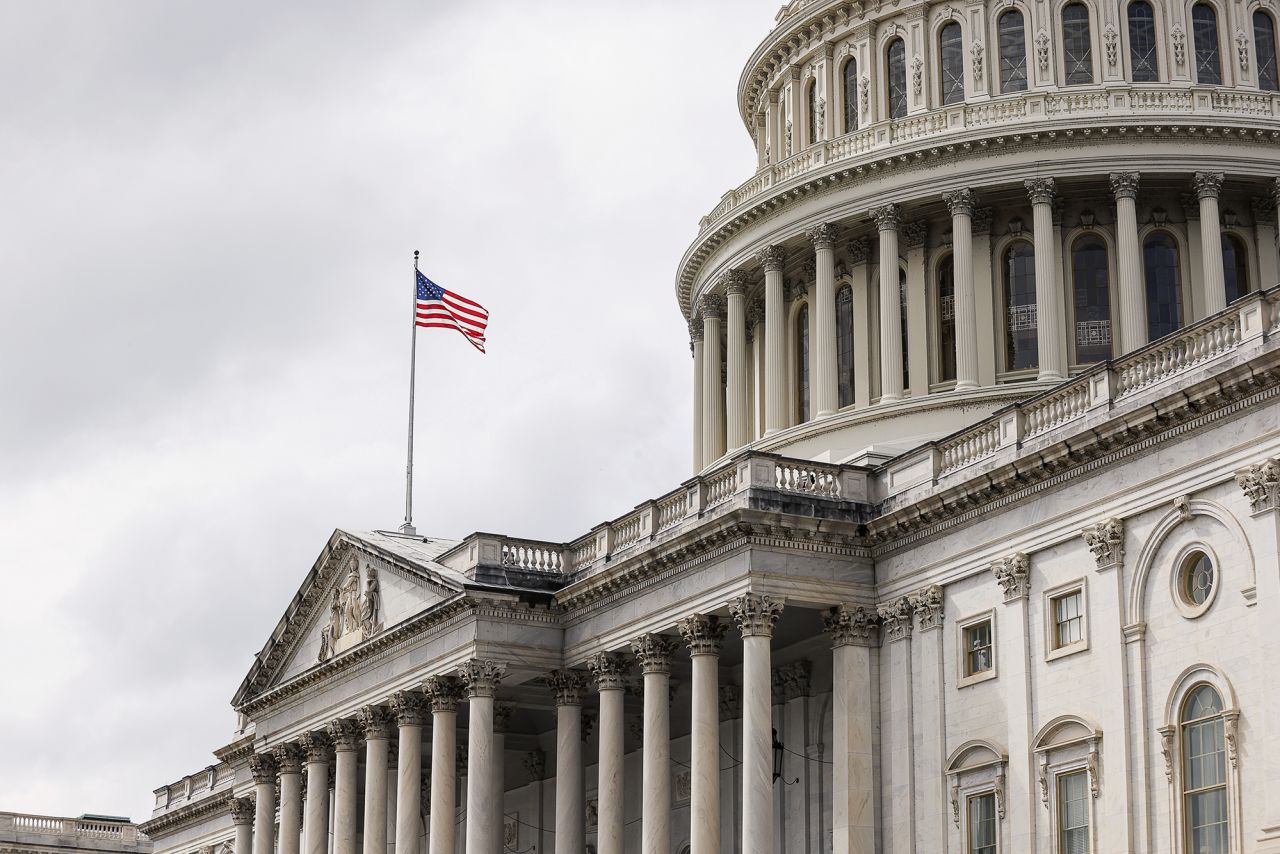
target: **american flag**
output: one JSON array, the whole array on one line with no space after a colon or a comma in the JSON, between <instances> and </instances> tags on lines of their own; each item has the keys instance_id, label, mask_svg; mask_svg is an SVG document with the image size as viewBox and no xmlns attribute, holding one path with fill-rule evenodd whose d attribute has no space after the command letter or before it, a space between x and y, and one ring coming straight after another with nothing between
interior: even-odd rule
<instances>
[{"instance_id":1,"label":"american flag","mask_svg":"<svg viewBox=\"0 0 1280 854\"><path fill-rule=\"evenodd\" d=\"M462 333L467 340L481 352L485 352L485 332L488 321L488 311L479 304L447 290L431 281L422 272L416 272L416 327L455 329Z\"/></svg>"}]
</instances>

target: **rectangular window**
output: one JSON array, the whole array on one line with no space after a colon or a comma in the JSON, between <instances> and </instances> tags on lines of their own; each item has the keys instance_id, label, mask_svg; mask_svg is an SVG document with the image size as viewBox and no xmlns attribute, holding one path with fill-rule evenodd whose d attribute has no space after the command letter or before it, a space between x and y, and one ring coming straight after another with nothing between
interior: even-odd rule
<instances>
[{"instance_id":1,"label":"rectangular window","mask_svg":"<svg viewBox=\"0 0 1280 854\"><path fill-rule=\"evenodd\" d=\"M1055 624L1054 641L1054 648L1058 649L1083 641L1083 592L1078 589L1052 599Z\"/></svg>"},{"instance_id":2,"label":"rectangular window","mask_svg":"<svg viewBox=\"0 0 1280 854\"><path fill-rule=\"evenodd\" d=\"M992 633L990 620L985 620L964 628L965 658L965 676L971 676L990 671L992 667Z\"/></svg>"},{"instance_id":3,"label":"rectangular window","mask_svg":"<svg viewBox=\"0 0 1280 854\"><path fill-rule=\"evenodd\" d=\"M968 798L968 843L967 854L996 854L996 830L995 797L994 793L986 793Z\"/></svg>"},{"instance_id":4,"label":"rectangular window","mask_svg":"<svg viewBox=\"0 0 1280 854\"><path fill-rule=\"evenodd\" d=\"M1089 805L1090 795L1086 771L1082 770L1074 772L1057 776L1058 801L1059 854L1089 854Z\"/></svg>"}]
</instances>

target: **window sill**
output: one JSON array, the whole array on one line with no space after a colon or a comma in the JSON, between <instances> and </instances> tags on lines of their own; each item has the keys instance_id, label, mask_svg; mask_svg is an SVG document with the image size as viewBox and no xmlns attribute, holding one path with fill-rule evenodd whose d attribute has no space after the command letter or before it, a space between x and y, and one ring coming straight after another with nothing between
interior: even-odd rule
<instances>
[{"instance_id":1,"label":"window sill","mask_svg":"<svg viewBox=\"0 0 1280 854\"><path fill-rule=\"evenodd\" d=\"M997 675L994 669L963 677L958 680L957 687L962 688L967 687L994 679Z\"/></svg>"},{"instance_id":2,"label":"window sill","mask_svg":"<svg viewBox=\"0 0 1280 854\"><path fill-rule=\"evenodd\" d=\"M1088 640L1082 640L1065 646L1059 647L1048 652L1045 658L1046 661L1052 661L1087 651L1089 647Z\"/></svg>"}]
</instances>

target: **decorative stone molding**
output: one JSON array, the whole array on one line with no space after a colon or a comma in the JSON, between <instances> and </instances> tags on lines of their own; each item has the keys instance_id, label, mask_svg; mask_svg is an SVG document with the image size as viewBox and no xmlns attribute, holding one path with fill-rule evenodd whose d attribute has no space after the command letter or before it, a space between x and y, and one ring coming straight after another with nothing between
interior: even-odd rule
<instances>
[{"instance_id":1,"label":"decorative stone molding","mask_svg":"<svg viewBox=\"0 0 1280 854\"><path fill-rule=\"evenodd\" d=\"M765 308L763 299L751 299L747 306L746 313L746 318L748 333L748 339L752 336L754 327L765 322Z\"/></svg>"},{"instance_id":2,"label":"decorative stone molding","mask_svg":"<svg viewBox=\"0 0 1280 854\"><path fill-rule=\"evenodd\" d=\"M730 612L741 633L745 637L758 636L771 637L775 625L781 614L783 604L766 595L745 593L730 603Z\"/></svg>"},{"instance_id":3,"label":"decorative stone molding","mask_svg":"<svg viewBox=\"0 0 1280 854\"><path fill-rule=\"evenodd\" d=\"M499 702L495 703L493 725L495 733L506 734L509 730L510 723L517 706L512 702Z\"/></svg>"},{"instance_id":4,"label":"decorative stone molding","mask_svg":"<svg viewBox=\"0 0 1280 854\"><path fill-rule=\"evenodd\" d=\"M829 250L834 248L838 233L838 229L834 224L823 223L806 230L806 236L812 243L816 250Z\"/></svg>"},{"instance_id":5,"label":"decorative stone molding","mask_svg":"<svg viewBox=\"0 0 1280 854\"><path fill-rule=\"evenodd\" d=\"M1191 509L1189 496L1183 495L1175 498L1173 502L1173 507L1178 513L1181 521L1188 522L1192 519L1193 513Z\"/></svg>"},{"instance_id":6,"label":"decorative stone molding","mask_svg":"<svg viewBox=\"0 0 1280 854\"><path fill-rule=\"evenodd\" d=\"M532 781L540 781L544 779L546 771L546 755L544 751L535 749L527 752L522 759L522 763Z\"/></svg>"},{"instance_id":7,"label":"decorative stone molding","mask_svg":"<svg viewBox=\"0 0 1280 854\"><path fill-rule=\"evenodd\" d=\"M1170 32L1173 48L1173 52L1176 65L1180 67L1185 66L1186 56L1186 33L1181 23L1177 23L1172 28Z\"/></svg>"},{"instance_id":8,"label":"decorative stone molding","mask_svg":"<svg viewBox=\"0 0 1280 854\"><path fill-rule=\"evenodd\" d=\"M745 271L739 270L730 270L725 277L725 290L727 295L745 295L749 286L749 280Z\"/></svg>"},{"instance_id":9,"label":"decorative stone molding","mask_svg":"<svg viewBox=\"0 0 1280 854\"><path fill-rule=\"evenodd\" d=\"M972 69L975 80L980 80L983 75L984 55L985 49L983 43L979 41L974 41L971 46L970 50L972 59Z\"/></svg>"},{"instance_id":10,"label":"decorative stone molding","mask_svg":"<svg viewBox=\"0 0 1280 854\"><path fill-rule=\"evenodd\" d=\"M670 674L672 655L675 649L675 642L662 635L647 633L631 641L632 650L640 666L642 673Z\"/></svg>"},{"instance_id":11,"label":"decorative stone molding","mask_svg":"<svg viewBox=\"0 0 1280 854\"><path fill-rule=\"evenodd\" d=\"M1236 472L1235 479L1250 504L1252 514L1257 515L1276 509L1280 504L1277 500L1277 495L1280 490L1280 460L1270 459L1258 464L1249 466Z\"/></svg>"},{"instance_id":12,"label":"decorative stone molding","mask_svg":"<svg viewBox=\"0 0 1280 854\"><path fill-rule=\"evenodd\" d=\"M465 686L469 698L486 697L493 697L507 668L505 664L497 661L484 659L473 659L464 663L459 669L459 676Z\"/></svg>"},{"instance_id":13,"label":"decorative stone molding","mask_svg":"<svg viewBox=\"0 0 1280 854\"><path fill-rule=\"evenodd\" d=\"M802 292L807 292L807 283L816 282L816 276L817 270L815 258L809 258L804 262L803 267L804 278L806 285L801 286Z\"/></svg>"},{"instance_id":14,"label":"decorative stone molding","mask_svg":"<svg viewBox=\"0 0 1280 854\"><path fill-rule=\"evenodd\" d=\"M943 200L952 216L964 215L972 217L974 208L975 194L971 188L963 188L943 194Z\"/></svg>"},{"instance_id":15,"label":"decorative stone molding","mask_svg":"<svg viewBox=\"0 0 1280 854\"><path fill-rule=\"evenodd\" d=\"M1169 782L1172 782L1173 776L1173 744L1176 733L1176 727L1169 725L1159 727L1158 731L1161 737L1161 752L1164 759L1164 767L1166 778Z\"/></svg>"},{"instance_id":16,"label":"decorative stone molding","mask_svg":"<svg viewBox=\"0 0 1280 854\"><path fill-rule=\"evenodd\" d=\"M455 745L455 774L461 777L467 775L469 758L469 748L467 742L462 742Z\"/></svg>"},{"instance_id":17,"label":"decorative stone molding","mask_svg":"<svg viewBox=\"0 0 1280 854\"><path fill-rule=\"evenodd\" d=\"M595 681L597 690L621 690L625 688L626 676L630 668L629 664L621 654L614 652L602 652L594 655L588 659L586 663Z\"/></svg>"},{"instance_id":18,"label":"decorative stone molding","mask_svg":"<svg viewBox=\"0 0 1280 854\"><path fill-rule=\"evenodd\" d=\"M688 328L691 344L691 349L693 344L704 341L704 328L701 316L695 313L688 323Z\"/></svg>"},{"instance_id":19,"label":"decorative stone molding","mask_svg":"<svg viewBox=\"0 0 1280 854\"><path fill-rule=\"evenodd\" d=\"M802 659L774 669L771 675L772 696L774 704L785 703L795 699L810 696L810 690L812 665L810 661Z\"/></svg>"},{"instance_id":20,"label":"decorative stone molding","mask_svg":"<svg viewBox=\"0 0 1280 854\"><path fill-rule=\"evenodd\" d=\"M742 699L740 686L729 684L719 686L719 717L721 721L736 720L742 716Z\"/></svg>"},{"instance_id":21,"label":"decorative stone molding","mask_svg":"<svg viewBox=\"0 0 1280 854\"><path fill-rule=\"evenodd\" d=\"M389 739L394 718L392 712L384 706L371 705L361 708L357 713L357 720L364 732L366 741Z\"/></svg>"},{"instance_id":22,"label":"decorative stone molding","mask_svg":"<svg viewBox=\"0 0 1280 854\"><path fill-rule=\"evenodd\" d=\"M421 726L425 724L429 714L429 704L426 696L419 691L401 691L391 697L391 707L399 726Z\"/></svg>"},{"instance_id":23,"label":"decorative stone molding","mask_svg":"<svg viewBox=\"0 0 1280 854\"><path fill-rule=\"evenodd\" d=\"M363 588L361 582L360 562L358 557L352 556L342 582L332 590L329 619L321 631L318 661L324 662L382 631L380 584L376 567L366 561Z\"/></svg>"},{"instance_id":24,"label":"decorative stone molding","mask_svg":"<svg viewBox=\"0 0 1280 854\"><path fill-rule=\"evenodd\" d=\"M1122 519L1113 517L1082 529L1081 535L1094 556L1099 570L1107 569L1118 566L1123 562L1124 552L1124 523Z\"/></svg>"},{"instance_id":25,"label":"decorative stone molding","mask_svg":"<svg viewBox=\"0 0 1280 854\"><path fill-rule=\"evenodd\" d=\"M900 209L894 203L873 208L868 212L871 219L875 220L878 230L883 231L895 230L899 227Z\"/></svg>"},{"instance_id":26,"label":"decorative stone molding","mask_svg":"<svg viewBox=\"0 0 1280 854\"><path fill-rule=\"evenodd\" d=\"M1103 37L1108 67L1115 68L1118 61L1118 46L1119 34L1113 24L1108 23L1103 32Z\"/></svg>"},{"instance_id":27,"label":"decorative stone molding","mask_svg":"<svg viewBox=\"0 0 1280 854\"><path fill-rule=\"evenodd\" d=\"M847 244L847 250L851 265L858 265L867 263L870 259L871 253L870 241L864 237L851 239Z\"/></svg>"},{"instance_id":28,"label":"decorative stone molding","mask_svg":"<svg viewBox=\"0 0 1280 854\"><path fill-rule=\"evenodd\" d=\"M1055 183L1053 178L1045 177L1025 179L1024 186L1033 205L1042 204L1052 204L1054 199Z\"/></svg>"},{"instance_id":29,"label":"decorative stone molding","mask_svg":"<svg viewBox=\"0 0 1280 854\"><path fill-rule=\"evenodd\" d=\"M1249 38L1243 29L1237 29L1235 35L1235 42L1237 50L1239 65L1242 72L1247 72L1249 65Z\"/></svg>"},{"instance_id":30,"label":"decorative stone molding","mask_svg":"<svg viewBox=\"0 0 1280 854\"><path fill-rule=\"evenodd\" d=\"M274 784L279 767L274 754L269 753L254 753L249 758L249 767L255 784L269 783Z\"/></svg>"},{"instance_id":31,"label":"decorative stone molding","mask_svg":"<svg viewBox=\"0 0 1280 854\"><path fill-rule=\"evenodd\" d=\"M781 272L786 256L786 252L783 247L776 245L771 245L765 247L758 252L755 257L757 263L763 268L765 272Z\"/></svg>"},{"instance_id":32,"label":"decorative stone molding","mask_svg":"<svg viewBox=\"0 0 1280 854\"><path fill-rule=\"evenodd\" d=\"M816 126L812 130L812 134L815 140L820 141L825 140L825 112L826 104L824 98L818 98L816 105Z\"/></svg>"},{"instance_id":33,"label":"decorative stone molding","mask_svg":"<svg viewBox=\"0 0 1280 854\"><path fill-rule=\"evenodd\" d=\"M906 223L902 230L904 243L905 248L909 250L923 248L927 237L928 229L927 222L920 220Z\"/></svg>"},{"instance_id":34,"label":"decorative stone molding","mask_svg":"<svg viewBox=\"0 0 1280 854\"><path fill-rule=\"evenodd\" d=\"M716 294L704 294L699 301L699 312L705 321L709 319L720 319L724 316L725 306L724 298L720 295Z\"/></svg>"},{"instance_id":35,"label":"decorative stone molding","mask_svg":"<svg viewBox=\"0 0 1280 854\"><path fill-rule=\"evenodd\" d=\"M993 562L992 568L997 580L1004 592L1005 602L1011 602L1020 599L1026 599L1029 595L1030 586L1029 557L1023 553L1017 553L1009 557Z\"/></svg>"},{"instance_id":36,"label":"decorative stone molding","mask_svg":"<svg viewBox=\"0 0 1280 854\"><path fill-rule=\"evenodd\" d=\"M824 631L831 636L833 648L847 645L866 646L873 646L876 642L877 615L860 605L851 606L842 604L834 607L823 614Z\"/></svg>"},{"instance_id":37,"label":"decorative stone molding","mask_svg":"<svg viewBox=\"0 0 1280 854\"><path fill-rule=\"evenodd\" d=\"M923 60L917 55L913 60L912 64L913 80L913 94L918 98L921 96L923 83Z\"/></svg>"},{"instance_id":38,"label":"decorative stone molding","mask_svg":"<svg viewBox=\"0 0 1280 854\"><path fill-rule=\"evenodd\" d=\"M1274 197L1254 196L1249 199L1251 214L1255 225L1274 224L1276 216L1276 207Z\"/></svg>"},{"instance_id":39,"label":"decorative stone molding","mask_svg":"<svg viewBox=\"0 0 1280 854\"><path fill-rule=\"evenodd\" d=\"M253 824L255 809L254 799L249 797L233 798L230 803L230 811L233 824L242 826Z\"/></svg>"},{"instance_id":40,"label":"decorative stone molding","mask_svg":"<svg viewBox=\"0 0 1280 854\"><path fill-rule=\"evenodd\" d=\"M595 710L588 708L584 708L581 713L580 718L580 724L582 742L586 743L594 728L598 715Z\"/></svg>"},{"instance_id":41,"label":"decorative stone molding","mask_svg":"<svg viewBox=\"0 0 1280 854\"><path fill-rule=\"evenodd\" d=\"M1224 178L1224 173L1218 172L1195 172L1194 177L1194 186L1197 199L1215 198L1219 197Z\"/></svg>"},{"instance_id":42,"label":"decorative stone molding","mask_svg":"<svg viewBox=\"0 0 1280 854\"><path fill-rule=\"evenodd\" d=\"M355 719L337 719L327 724L327 733L334 746L335 751L356 751L361 743L362 729Z\"/></svg>"},{"instance_id":43,"label":"decorative stone molding","mask_svg":"<svg viewBox=\"0 0 1280 854\"><path fill-rule=\"evenodd\" d=\"M1110 187L1115 199L1136 199L1140 181L1140 172L1114 172L1109 175Z\"/></svg>"},{"instance_id":44,"label":"decorative stone molding","mask_svg":"<svg viewBox=\"0 0 1280 854\"><path fill-rule=\"evenodd\" d=\"M861 111L865 116L869 111L869 94L870 84L869 75L863 74L859 81L859 99Z\"/></svg>"},{"instance_id":45,"label":"decorative stone molding","mask_svg":"<svg viewBox=\"0 0 1280 854\"><path fill-rule=\"evenodd\" d=\"M727 626L716 617L698 614L694 614L679 621L677 627L687 646L691 656L706 655L720 655L723 639Z\"/></svg>"},{"instance_id":46,"label":"decorative stone molding","mask_svg":"<svg viewBox=\"0 0 1280 854\"><path fill-rule=\"evenodd\" d=\"M644 740L644 722L642 717L637 715L629 718L627 724L627 729L634 741L638 745L642 745Z\"/></svg>"},{"instance_id":47,"label":"decorative stone molding","mask_svg":"<svg viewBox=\"0 0 1280 854\"><path fill-rule=\"evenodd\" d=\"M943 591L940 585L931 585L910 596L909 600L921 631L940 628L944 619L944 606Z\"/></svg>"},{"instance_id":48,"label":"decorative stone molding","mask_svg":"<svg viewBox=\"0 0 1280 854\"><path fill-rule=\"evenodd\" d=\"M300 743L285 743L273 748L274 758L280 774L300 774L307 755Z\"/></svg>"},{"instance_id":49,"label":"decorative stone molding","mask_svg":"<svg viewBox=\"0 0 1280 854\"><path fill-rule=\"evenodd\" d=\"M581 706L583 701L583 693L586 686L586 676L583 672L572 669L558 669L550 672L544 676L543 680L553 693L556 706Z\"/></svg>"},{"instance_id":50,"label":"decorative stone molding","mask_svg":"<svg viewBox=\"0 0 1280 854\"><path fill-rule=\"evenodd\" d=\"M882 603L877 606L883 638L885 642L894 642L910 638L912 631L912 616L913 612L910 600L906 595L897 599Z\"/></svg>"},{"instance_id":51,"label":"decorative stone molding","mask_svg":"<svg viewBox=\"0 0 1280 854\"><path fill-rule=\"evenodd\" d=\"M1035 38L1035 42L1038 66L1042 73L1047 73L1049 69L1049 56L1050 38L1045 30L1041 29L1037 34Z\"/></svg>"},{"instance_id":52,"label":"decorative stone molding","mask_svg":"<svg viewBox=\"0 0 1280 854\"><path fill-rule=\"evenodd\" d=\"M989 235L994 217L994 210L990 207L981 207L975 209L973 213L973 218L972 233L975 235Z\"/></svg>"},{"instance_id":53,"label":"decorative stone molding","mask_svg":"<svg viewBox=\"0 0 1280 854\"><path fill-rule=\"evenodd\" d=\"M1234 769L1238 766L1238 722L1240 713L1238 709L1223 711L1224 733L1229 761Z\"/></svg>"},{"instance_id":54,"label":"decorative stone molding","mask_svg":"<svg viewBox=\"0 0 1280 854\"><path fill-rule=\"evenodd\" d=\"M424 691L429 700L431 712L456 712L460 701L463 695L463 686L456 677L448 676L431 676L424 682Z\"/></svg>"},{"instance_id":55,"label":"decorative stone molding","mask_svg":"<svg viewBox=\"0 0 1280 854\"><path fill-rule=\"evenodd\" d=\"M305 733L300 740L301 747L305 751L307 762L328 762L332 753L333 747L332 740L326 732L317 731Z\"/></svg>"}]
</instances>

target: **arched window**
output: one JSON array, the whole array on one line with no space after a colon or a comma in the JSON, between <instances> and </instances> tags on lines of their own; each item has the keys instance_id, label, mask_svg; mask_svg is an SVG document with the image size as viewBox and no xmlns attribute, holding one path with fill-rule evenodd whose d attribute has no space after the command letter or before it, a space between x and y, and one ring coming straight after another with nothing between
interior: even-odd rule
<instances>
[{"instance_id":1,"label":"arched window","mask_svg":"<svg viewBox=\"0 0 1280 854\"><path fill-rule=\"evenodd\" d=\"M817 85L816 80L811 80L807 86L806 91L807 111L808 115L806 145L814 145L820 138L820 119L818 107Z\"/></svg>"},{"instance_id":2,"label":"arched window","mask_svg":"<svg viewBox=\"0 0 1280 854\"><path fill-rule=\"evenodd\" d=\"M890 119L896 119L904 117L907 112L907 78L904 41L899 38L893 40L888 47L887 56L888 73L887 78L887 89L886 93Z\"/></svg>"},{"instance_id":3,"label":"arched window","mask_svg":"<svg viewBox=\"0 0 1280 854\"><path fill-rule=\"evenodd\" d=\"M1032 244L1026 241L1019 241L1012 244L1004 254L1004 298L1006 310L1005 337L1005 369L1011 371L1038 367L1037 334L1037 308L1035 298L1035 274L1034 251Z\"/></svg>"},{"instance_id":4,"label":"arched window","mask_svg":"<svg viewBox=\"0 0 1280 854\"><path fill-rule=\"evenodd\" d=\"M1184 850L1189 854L1227 854L1229 841L1225 730L1221 698L1211 686L1203 684L1193 689L1183 705L1180 716L1182 759L1182 791L1185 828Z\"/></svg>"},{"instance_id":5,"label":"arched window","mask_svg":"<svg viewBox=\"0 0 1280 854\"><path fill-rule=\"evenodd\" d=\"M939 381L950 381L956 379L955 303L954 280L954 257L946 257L938 268L936 313L938 334L938 351Z\"/></svg>"},{"instance_id":6,"label":"arched window","mask_svg":"<svg viewBox=\"0 0 1280 854\"><path fill-rule=\"evenodd\" d=\"M1023 13L1017 9L1012 9L1003 13L998 20L1000 91L1005 93L1025 91L1028 85L1027 76L1025 30Z\"/></svg>"},{"instance_id":7,"label":"arched window","mask_svg":"<svg viewBox=\"0 0 1280 854\"><path fill-rule=\"evenodd\" d=\"M953 21L943 26L939 34L939 45L942 103L946 105L963 102L965 97L964 82L964 62L961 25Z\"/></svg>"},{"instance_id":8,"label":"arched window","mask_svg":"<svg viewBox=\"0 0 1280 854\"><path fill-rule=\"evenodd\" d=\"M907 284L907 275L905 269L899 267L899 289L901 336L902 370L902 384L904 389L909 389L910 385L909 376L908 305Z\"/></svg>"},{"instance_id":9,"label":"arched window","mask_svg":"<svg viewBox=\"0 0 1280 854\"><path fill-rule=\"evenodd\" d=\"M800 424L806 422L810 419L810 375L809 308L806 302L801 308L798 314L796 332L798 347L797 359L798 375L797 379L799 419Z\"/></svg>"},{"instance_id":10,"label":"arched window","mask_svg":"<svg viewBox=\"0 0 1280 854\"><path fill-rule=\"evenodd\" d=\"M1205 85L1220 85L1222 80L1217 18L1215 9L1206 3L1198 3L1193 7L1192 16L1195 56L1196 82Z\"/></svg>"},{"instance_id":11,"label":"arched window","mask_svg":"<svg viewBox=\"0 0 1280 854\"><path fill-rule=\"evenodd\" d=\"M1089 11L1083 3L1076 2L1064 6L1062 10L1062 45L1065 75L1065 85L1074 85L1089 84L1093 82L1092 48L1090 30Z\"/></svg>"},{"instance_id":12,"label":"arched window","mask_svg":"<svg viewBox=\"0 0 1280 854\"><path fill-rule=\"evenodd\" d=\"M852 288L847 285L840 288L836 298L836 312L837 334L836 338L838 382L838 407L850 406L854 400L853 312Z\"/></svg>"},{"instance_id":13,"label":"arched window","mask_svg":"<svg viewBox=\"0 0 1280 854\"><path fill-rule=\"evenodd\" d=\"M1250 292L1246 249L1241 239L1233 235L1224 233L1222 237L1222 251L1226 300L1230 303Z\"/></svg>"},{"instance_id":14,"label":"arched window","mask_svg":"<svg viewBox=\"0 0 1280 854\"><path fill-rule=\"evenodd\" d=\"M1280 74L1277 69L1277 51L1274 19L1265 11L1255 11L1253 15L1253 31L1259 87L1264 90L1275 91L1280 90Z\"/></svg>"},{"instance_id":15,"label":"arched window","mask_svg":"<svg viewBox=\"0 0 1280 854\"><path fill-rule=\"evenodd\" d=\"M1076 240L1072 248L1072 264L1075 323L1075 357L1078 365L1107 360L1112 357L1112 328L1110 312L1109 273L1106 245L1097 235L1085 235Z\"/></svg>"},{"instance_id":16,"label":"arched window","mask_svg":"<svg viewBox=\"0 0 1280 854\"><path fill-rule=\"evenodd\" d=\"M844 65L843 74L844 124L844 133L849 133L858 129L858 91L857 64L855 59L851 57Z\"/></svg>"},{"instance_id":17,"label":"arched window","mask_svg":"<svg viewBox=\"0 0 1280 854\"><path fill-rule=\"evenodd\" d=\"M1144 243L1143 256L1147 310L1148 340L1154 341L1179 329L1182 325L1179 253L1177 244L1171 235L1165 232L1155 232L1147 237Z\"/></svg>"},{"instance_id":18,"label":"arched window","mask_svg":"<svg viewBox=\"0 0 1280 854\"><path fill-rule=\"evenodd\" d=\"M1134 82L1151 82L1158 80L1158 62L1156 44L1155 19L1153 8L1147 0L1135 0L1128 5L1128 28L1131 77Z\"/></svg>"}]
</instances>

